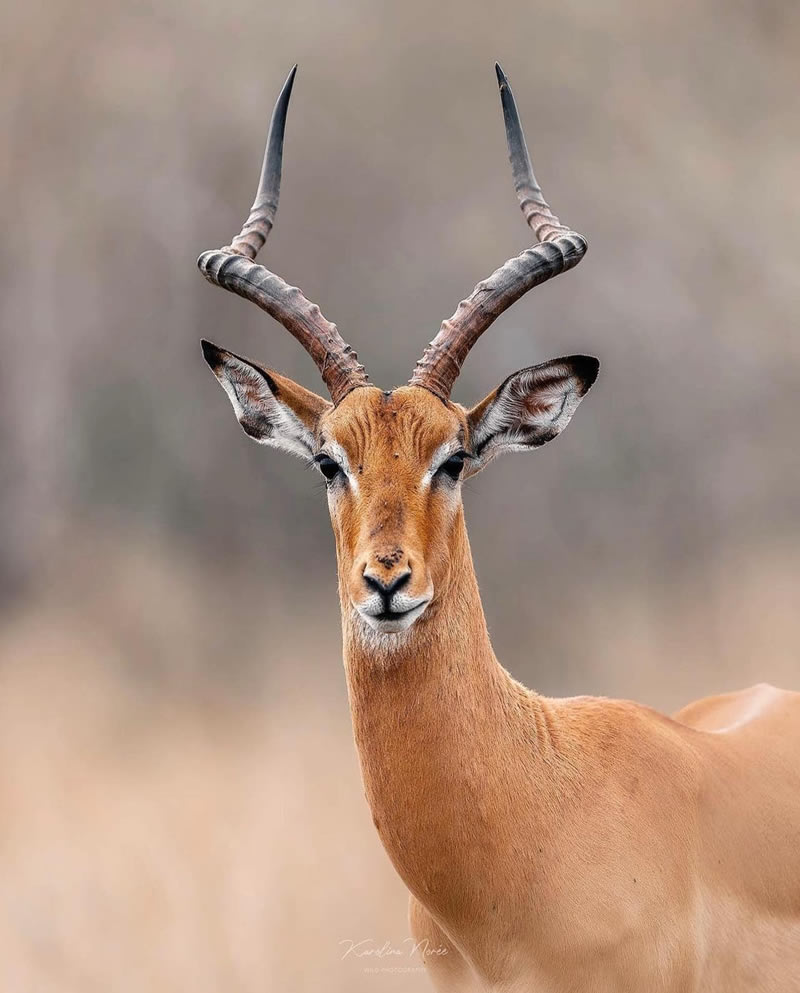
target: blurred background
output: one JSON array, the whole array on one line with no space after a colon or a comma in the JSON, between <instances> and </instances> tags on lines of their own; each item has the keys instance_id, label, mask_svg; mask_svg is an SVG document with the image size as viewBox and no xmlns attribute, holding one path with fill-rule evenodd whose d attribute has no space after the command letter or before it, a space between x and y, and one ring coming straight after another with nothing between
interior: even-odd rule
<instances>
[{"instance_id":1,"label":"blurred background","mask_svg":"<svg viewBox=\"0 0 800 993\"><path fill-rule=\"evenodd\" d=\"M346 940L404 941L407 899L379 845L361 790L341 667L333 543L320 479L296 461L248 442L199 354L203 335L321 389L313 364L286 332L251 305L204 283L194 267L199 251L226 243L243 221L254 192L270 108L292 62L301 63L288 123L281 210L262 260L317 300L384 387L405 381L420 350L475 282L530 242L511 185L493 64L499 58L513 82L539 179L556 212L587 236L591 250L580 268L525 297L479 341L457 385L455 398L472 404L515 368L580 350L602 358L602 377L563 438L532 456L503 459L467 486L465 502L484 603L498 656L516 677L547 694L594 693L636 698L668 711L704 694L767 680L800 689L800 338L798 334L800 6L778 0L588 0L433 3L352 1L118 3L6 2L0 47L1 307L4 348L0 375L0 987L5 991L424 991L418 961L367 962L344 954Z\"/></svg>"}]
</instances>

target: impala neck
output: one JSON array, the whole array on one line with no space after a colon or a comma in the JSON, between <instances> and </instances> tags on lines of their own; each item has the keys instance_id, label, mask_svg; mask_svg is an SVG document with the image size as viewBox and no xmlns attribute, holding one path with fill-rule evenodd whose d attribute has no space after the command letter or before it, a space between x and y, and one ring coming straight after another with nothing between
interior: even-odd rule
<instances>
[{"instance_id":1,"label":"impala neck","mask_svg":"<svg viewBox=\"0 0 800 993\"><path fill-rule=\"evenodd\" d=\"M532 770L526 769L537 749L526 747L516 763L519 742L548 736L548 719L541 700L516 683L499 664L491 648L474 571L462 511L453 536L450 584L390 653L382 640L366 638L343 600L344 655L354 730L366 793L379 834L400 875L415 896L444 917L473 913L481 901L478 889L486 883L474 867L519 795L518 774L529 783Z\"/></svg>"}]
</instances>

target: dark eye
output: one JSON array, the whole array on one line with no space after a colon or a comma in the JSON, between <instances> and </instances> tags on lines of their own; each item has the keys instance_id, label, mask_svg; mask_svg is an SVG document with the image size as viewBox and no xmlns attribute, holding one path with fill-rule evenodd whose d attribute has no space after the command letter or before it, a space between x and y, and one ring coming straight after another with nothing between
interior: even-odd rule
<instances>
[{"instance_id":1,"label":"dark eye","mask_svg":"<svg viewBox=\"0 0 800 993\"><path fill-rule=\"evenodd\" d=\"M438 469L437 473L444 473L452 479L457 480L460 476L462 472L464 464L464 454L460 453L455 453L446 460Z\"/></svg>"},{"instance_id":2,"label":"dark eye","mask_svg":"<svg viewBox=\"0 0 800 993\"><path fill-rule=\"evenodd\" d=\"M332 481L337 475L341 471L339 465L332 459L325 455L318 455L315 460L319 469L328 481Z\"/></svg>"}]
</instances>

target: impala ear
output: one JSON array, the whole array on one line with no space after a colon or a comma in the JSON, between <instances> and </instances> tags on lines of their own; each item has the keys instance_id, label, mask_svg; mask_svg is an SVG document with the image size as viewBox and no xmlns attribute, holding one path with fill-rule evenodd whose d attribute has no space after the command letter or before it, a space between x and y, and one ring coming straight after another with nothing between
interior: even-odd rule
<instances>
[{"instance_id":1,"label":"impala ear","mask_svg":"<svg viewBox=\"0 0 800 993\"><path fill-rule=\"evenodd\" d=\"M320 416L332 407L331 403L289 379L213 344L204 339L201 343L204 357L230 399L238 420L246 434L258 442L282 449L300 457L308 458L314 453L314 433Z\"/></svg>"},{"instance_id":2,"label":"impala ear","mask_svg":"<svg viewBox=\"0 0 800 993\"><path fill-rule=\"evenodd\" d=\"M566 427L579 404L597 378L599 361L590 356L568 356L526 368L513 374L476 406L467 412L471 448L477 457L467 463L466 476L476 474L501 451L518 451L538 447L553 439Z\"/></svg>"}]
</instances>

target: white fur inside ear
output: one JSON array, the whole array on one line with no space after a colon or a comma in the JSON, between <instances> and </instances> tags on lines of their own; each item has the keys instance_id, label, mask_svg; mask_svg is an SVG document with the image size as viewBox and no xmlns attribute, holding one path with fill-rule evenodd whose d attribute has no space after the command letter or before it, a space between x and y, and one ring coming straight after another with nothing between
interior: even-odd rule
<instances>
[{"instance_id":1,"label":"white fur inside ear","mask_svg":"<svg viewBox=\"0 0 800 993\"><path fill-rule=\"evenodd\" d=\"M480 421L471 428L471 444L478 458L469 468L470 475L482 467L500 451L518 451L541 446L556 437L566 426L588 390L587 383L568 360L556 360L522 370L508 378L499 388L494 399L485 411Z\"/></svg>"},{"instance_id":2,"label":"white fur inside ear","mask_svg":"<svg viewBox=\"0 0 800 993\"><path fill-rule=\"evenodd\" d=\"M230 400L238 420L246 434L259 443L278 448L302 458L309 458L313 452L313 434L289 407L273 391L273 385L265 375L254 367L232 355L228 355L215 374Z\"/></svg>"}]
</instances>

